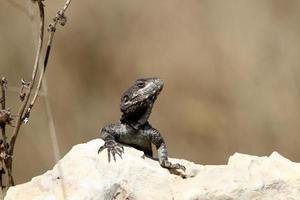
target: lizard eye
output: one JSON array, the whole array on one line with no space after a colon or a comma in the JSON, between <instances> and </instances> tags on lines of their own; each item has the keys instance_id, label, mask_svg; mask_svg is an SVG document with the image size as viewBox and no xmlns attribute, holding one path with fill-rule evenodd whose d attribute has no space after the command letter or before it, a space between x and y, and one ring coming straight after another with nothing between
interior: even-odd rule
<instances>
[{"instance_id":1,"label":"lizard eye","mask_svg":"<svg viewBox=\"0 0 300 200\"><path fill-rule=\"evenodd\" d=\"M145 83L143 82L138 82L137 85L139 88L143 88L145 85Z\"/></svg>"},{"instance_id":2,"label":"lizard eye","mask_svg":"<svg viewBox=\"0 0 300 200\"><path fill-rule=\"evenodd\" d=\"M123 98L124 103L125 102L128 102L129 98L128 94L127 96L126 94Z\"/></svg>"}]
</instances>

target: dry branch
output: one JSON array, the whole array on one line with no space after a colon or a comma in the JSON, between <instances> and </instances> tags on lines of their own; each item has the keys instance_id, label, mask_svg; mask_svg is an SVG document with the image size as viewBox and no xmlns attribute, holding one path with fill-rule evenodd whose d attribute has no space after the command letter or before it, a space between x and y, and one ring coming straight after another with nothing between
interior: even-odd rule
<instances>
[{"instance_id":1,"label":"dry branch","mask_svg":"<svg viewBox=\"0 0 300 200\"><path fill-rule=\"evenodd\" d=\"M6 77L2 77L0 81L1 93L0 101L1 107L1 113L4 113L6 108L6 88L7 82L5 78ZM0 123L1 133L1 144L0 149L3 145L4 149L1 149L1 153L3 150L4 154L7 150L6 147L6 126L5 120L4 118L4 123ZM3 198L3 193L2 188L4 187L3 182L3 175L5 172L4 167L5 169L4 157L3 159L1 155L0 157L0 178L1 196L2 200ZM5 157L5 154L4 155Z\"/></svg>"},{"instance_id":2,"label":"dry branch","mask_svg":"<svg viewBox=\"0 0 300 200\"><path fill-rule=\"evenodd\" d=\"M32 0L32 2L37 4L39 12L39 36L37 52L36 52L31 79L30 81L26 81L22 79L21 84L22 84L20 93L21 105L18 112L16 116L16 122L14 126L13 133L9 142L9 144L6 139L5 128L5 124L10 124L12 118L9 110L7 110L5 105L6 101L5 97L6 87L6 78L1 79L1 93L2 95L0 101L1 106L0 115L0 124L1 128L2 138L0 142L0 150L1 154L0 156L2 166L0 165L0 187L2 187L2 193L3 191L3 187L5 187L2 182L2 176L3 174L1 168L3 166L6 170L7 174L7 188L14 185L14 179L12 173L12 169L14 149L17 138L22 124L27 122L30 115L32 109L36 101L40 91L42 83L46 70L53 40L56 29L57 24L65 25L67 19L65 13L71 2L71 0L67 0L63 8L57 12L56 16L53 18L53 22L49 24L48 30L49 34L46 51L44 58L43 68L42 68L40 73L36 90L33 90L36 80L42 53L43 47L44 38L45 18L45 12L44 7L43 0ZM32 92L34 92L34 95L29 105L28 105ZM2 124L1 119L3 122Z\"/></svg>"},{"instance_id":3,"label":"dry branch","mask_svg":"<svg viewBox=\"0 0 300 200\"><path fill-rule=\"evenodd\" d=\"M56 32L56 27L58 23L63 26L66 24L67 20L65 13L71 2L71 0L67 0L67 1L64 6L61 10L57 12L56 16L53 18L53 22L49 24L48 29L49 33L50 32L47 43L46 51L44 59L44 64L42 69L41 72L38 83L37 88L35 92L34 96L27 110L25 115L29 117L30 115L30 113L35 103L40 90L41 89L42 81L44 77L46 71L49 58L51 50L53 40L55 32Z\"/></svg>"},{"instance_id":4,"label":"dry branch","mask_svg":"<svg viewBox=\"0 0 300 200\"><path fill-rule=\"evenodd\" d=\"M8 175L7 186L8 187L14 185L14 180L12 174L12 157L16 140L17 137L21 126L23 122L23 118L24 112L28 102L36 77L38 69L40 59L42 50L44 34L44 27L45 21L44 6L42 2L42 0L36 0L39 10L40 23L39 38L38 47L35 59L32 75L31 81L30 81L28 89L25 93L25 96L21 106L20 107L18 112L17 119L13 133L10 143L9 148L7 153L8 153L9 158L5 160Z\"/></svg>"}]
</instances>

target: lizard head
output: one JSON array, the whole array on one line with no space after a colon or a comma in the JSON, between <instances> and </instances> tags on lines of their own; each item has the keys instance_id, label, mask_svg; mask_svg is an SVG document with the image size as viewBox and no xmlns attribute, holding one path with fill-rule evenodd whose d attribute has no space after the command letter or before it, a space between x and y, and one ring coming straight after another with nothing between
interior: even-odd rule
<instances>
[{"instance_id":1,"label":"lizard head","mask_svg":"<svg viewBox=\"0 0 300 200\"><path fill-rule=\"evenodd\" d=\"M149 106L149 105L153 104L162 89L164 84L162 80L158 78L143 78L135 81L133 85L122 94L120 108L123 113L128 114L137 113L143 110Z\"/></svg>"}]
</instances>

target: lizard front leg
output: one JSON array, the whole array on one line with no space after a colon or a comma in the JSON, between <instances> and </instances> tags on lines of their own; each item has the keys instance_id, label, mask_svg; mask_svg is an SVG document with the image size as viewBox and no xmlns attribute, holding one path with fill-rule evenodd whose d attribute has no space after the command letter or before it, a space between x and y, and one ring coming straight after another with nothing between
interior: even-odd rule
<instances>
[{"instance_id":1,"label":"lizard front leg","mask_svg":"<svg viewBox=\"0 0 300 200\"><path fill-rule=\"evenodd\" d=\"M105 141L104 145L99 148L98 153L98 154L103 150L106 148L107 148L108 158L109 163L111 159L111 153L115 162L116 162L116 154L120 156L122 159L122 155L124 152L124 147L120 144L116 142L116 140L119 136L118 130L115 129L117 129L117 125L110 125L101 129L101 133L100 137Z\"/></svg>"},{"instance_id":2,"label":"lizard front leg","mask_svg":"<svg viewBox=\"0 0 300 200\"><path fill-rule=\"evenodd\" d=\"M161 135L156 129L152 128L151 128L147 130L150 134L151 142L156 146L158 153L158 157L160 165L165 168L170 169L180 169L184 171L185 171L185 167L179 163L173 164L169 161L168 162L168 157L166 145Z\"/></svg>"}]
</instances>

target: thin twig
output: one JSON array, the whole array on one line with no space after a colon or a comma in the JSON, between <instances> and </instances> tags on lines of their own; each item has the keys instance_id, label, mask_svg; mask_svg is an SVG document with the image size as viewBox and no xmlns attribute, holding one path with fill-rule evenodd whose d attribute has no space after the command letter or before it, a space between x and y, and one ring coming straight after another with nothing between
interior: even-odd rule
<instances>
[{"instance_id":1,"label":"thin twig","mask_svg":"<svg viewBox=\"0 0 300 200\"><path fill-rule=\"evenodd\" d=\"M53 22L49 24L48 30L50 33L48 38L46 51L44 59L44 64L42 69L40 75L36 91L35 90L34 96L26 112L26 116L30 117L29 116L31 111L37 99L37 97L41 88L42 82L43 79L46 71L49 58L51 50L53 40L55 32L56 32L56 27L58 23L63 26L67 23L66 22L67 18L66 19L65 13L71 2L71 0L67 0L64 6L61 10L57 12L56 16L53 18Z\"/></svg>"},{"instance_id":2,"label":"thin twig","mask_svg":"<svg viewBox=\"0 0 300 200\"><path fill-rule=\"evenodd\" d=\"M67 0L62 10L58 11L51 24L49 24L48 30L50 33L48 38L46 51L44 59L44 64L40 74L39 81L33 98L26 112L28 117L29 117L31 111L36 101L36 100L41 88L44 79L44 87L45 95L46 109L49 121L49 125L52 143L54 151L55 158L56 160L54 161L58 162L60 158L60 154L55 127L53 117L51 112L50 103L48 99L47 92L46 79L45 81L44 78L51 50L53 40L55 32L56 32L56 27L58 23L63 26L66 24L66 18L65 13L71 2L71 0ZM63 179L59 179L61 180L62 192L62 199L66 199L65 185ZM63 172L59 164L58 165L58 169L60 174L63 178Z\"/></svg>"},{"instance_id":3,"label":"thin twig","mask_svg":"<svg viewBox=\"0 0 300 200\"><path fill-rule=\"evenodd\" d=\"M0 101L1 105L1 109L4 110L6 109L6 94L7 82L5 78L6 77L2 77L0 81L1 93ZM3 145L4 149L3 150L0 146L1 151L0 154L5 156L7 151L6 146L7 148L6 141L6 124L4 123L0 125L1 129L2 140L2 144L0 145ZM4 186L3 183L3 178L2 176L5 171L4 170L5 165L3 157L1 157L0 176L0 184L1 194L0 198L3 199L4 199L3 190ZM5 152L2 152L3 151Z\"/></svg>"},{"instance_id":4,"label":"thin twig","mask_svg":"<svg viewBox=\"0 0 300 200\"><path fill-rule=\"evenodd\" d=\"M44 34L45 18L44 7L43 0L32 0L33 3L37 3L39 12L40 27L39 28L39 36L38 45L33 68L31 80L30 82L22 80L22 85L21 89L20 96L22 103L16 116L16 121L11 138L9 144L7 144L5 134L5 130L1 126L2 131L2 135L4 143L4 150L0 150L4 153L4 166L7 172L7 188L14 185L14 180L12 174L12 166L14 149L15 143L22 125L24 123L28 120L31 111L36 101L38 96L41 95L40 91L42 83L46 70L53 40L56 29L57 24L64 26L67 20L65 13L71 2L71 0L67 0L63 8L57 12L56 16L53 18L53 22L49 24L48 31L50 32L49 34L46 51L45 53L43 67L40 74L36 90L32 90L36 80L43 47ZM1 107L5 111L5 91L6 87L4 87L2 94ZM8 109L8 124L12 119ZM29 105L28 104L32 92L34 95ZM2 176L0 175L1 188L2 186Z\"/></svg>"},{"instance_id":5,"label":"thin twig","mask_svg":"<svg viewBox=\"0 0 300 200\"><path fill-rule=\"evenodd\" d=\"M1 93L1 109L4 110L6 109L6 93L7 85L7 81L5 77L2 77L0 81ZM5 123L1 125L0 126L1 127L2 141L3 142L5 149L5 154L6 152L6 123Z\"/></svg>"},{"instance_id":6,"label":"thin twig","mask_svg":"<svg viewBox=\"0 0 300 200\"><path fill-rule=\"evenodd\" d=\"M2 77L0 81L1 92L1 96L0 100L1 104L1 109L4 110L6 109L6 94L7 82L5 77ZM6 144L6 140L5 125L7 124L3 123L4 124L0 125L1 126L2 140L4 143L5 144Z\"/></svg>"},{"instance_id":7,"label":"thin twig","mask_svg":"<svg viewBox=\"0 0 300 200\"><path fill-rule=\"evenodd\" d=\"M45 25L44 6L41 0L37 0L38 7L39 9L40 25L39 40L37 52L33 69L31 81L29 85L28 91L26 93L23 101L18 113L17 120L10 143L8 151L8 155L9 157L6 161L6 167L8 171L8 180L7 185L8 187L15 184L12 175L12 157L14 149L15 142L19 132L21 126L23 122L23 115L30 96L36 77L38 69L43 44L44 34L44 23Z\"/></svg>"},{"instance_id":8,"label":"thin twig","mask_svg":"<svg viewBox=\"0 0 300 200\"><path fill-rule=\"evenodd\" d=\"M1 89L1 100L0 98L1 105L1 109L3 109L3 111L6 107L6 89L7 81L5 77L2 77L0 81Z\"/></svg>"},{"instance_id":9,"label":"thin twig","mask_svg":"<svg viewBox=\"0 0 300 200\"><path fill-rule=\"evenodd\" d=\"M7 85L7 81L5 77L2 77L0 81L1 89L1 108L2 110L6 110L6 95ZM1 124L2 140L5 147L5 152L6 150L6 125L5 122L2 126Z\"/></svg>"},{"instance_id":10,"label":"thin twig","mask_svg":"<svg viewBox=\"0 0 300 200\"><path fill-rule=\"evenodd\" d=\"M61 177L60 179L61 189L62 199L66 200L67 198L67 196L65 186L64 175L62 167L60 162L57 162L61 159L61 155L58 142L57 135L55 127L54 118L51 111L51 107L50 102L48 96L48 90L47 86L46 79L44 79L43 84L43 89L45 92L45 101L46 111L48 119L49 128L51 139L53 151L54 153L55 163L57 163L57 167L59 176Z\"/></svg>"}]
</instances>

